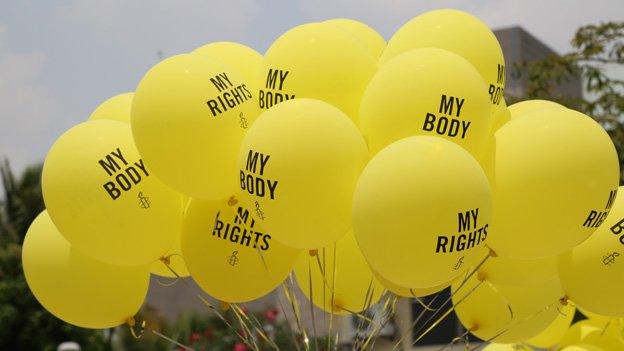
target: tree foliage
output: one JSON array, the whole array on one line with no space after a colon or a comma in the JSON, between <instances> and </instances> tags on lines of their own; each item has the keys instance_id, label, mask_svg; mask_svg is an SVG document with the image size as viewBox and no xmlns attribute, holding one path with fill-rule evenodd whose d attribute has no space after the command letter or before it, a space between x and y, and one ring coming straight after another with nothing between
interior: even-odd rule
<instances>
[{"instance_id":1,"label":"tree foliage","mask_svg":"<svg viewBox=\"0 0 624 351\"><path fill-rule=\"evenodd\" d=\"M57 345L65 341L75 341L91 350L105 350L106 343L101 332L74 327L58 319L45 310L34 297L27 285L23 274L21 262L21 246L30 223L44 208L40 184L41 165L27 168L20 177L15 177L7 161L0 165L0 175L4 192L0 196L0 308L0 350L56 350Z\"/></svg>"}]
</instances>

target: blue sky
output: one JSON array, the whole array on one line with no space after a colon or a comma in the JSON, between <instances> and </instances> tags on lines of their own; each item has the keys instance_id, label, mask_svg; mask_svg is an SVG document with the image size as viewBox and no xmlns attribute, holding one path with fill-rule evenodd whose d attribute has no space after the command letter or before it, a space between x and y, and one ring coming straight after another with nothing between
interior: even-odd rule
<instances>
[{"instance_id":1,"label":"blue sky","mask_svg":"<svg viewBox=\"0 0 624 351\"><path fill-rule=\"evenodd\" d=\"M263 53L273 40L289 28L302 23L340 17L352 18L363 21L379 31L387 39L407 20L427 10L448 7L461 9L473 13L495 29L519 24L560 53L569 49L569 41L578 25L624 19L624 4L623 0L567 1L548 1L476 0L472 1L344 0L321 1L317 0L286 0L138 1L119 0L97 1L17 1L1 0L0 5L0 156L8 156L16 170L21 170L25 165L42 160L56 138L65 130L85 119L99 103L111 96L134 89L143 74L158 61L159 49L166 56L188 51L212 41L227 40L241 42Z\"/></svg>"}]
</instances>

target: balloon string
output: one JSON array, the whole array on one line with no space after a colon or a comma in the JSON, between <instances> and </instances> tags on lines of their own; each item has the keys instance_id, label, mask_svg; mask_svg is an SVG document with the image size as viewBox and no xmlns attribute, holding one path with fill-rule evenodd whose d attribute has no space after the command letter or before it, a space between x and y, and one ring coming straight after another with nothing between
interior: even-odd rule
<instances>
[{"instance_id":1,"label":"balloon string","mask_svg":"<svg viewBox=\"0 0 624 351\"><path fill-rule=\"evenodd\" d=\"M330 312L329 317L327 348L326 350L331 351L332 340L332 336L333 318L334 314ZM332 275L332 287L334 287L336 282L336 256L337 252L336 248L336 244L334 242L333 249ZM335 290L333 288L331 292L330 303L333 307L335 303ZM334 345L335 349L337 349L338 339L338 333L337 331Z\"/></svg>"},{"instance_id":2,"label":"balloon string","mask_svg":"<svg viewBox=\"0 0 624 351\"><path fill-rule=\"evenodd\" d=\"M353 350L361 350L362 348L359 344L364 341L359 337L363 330L365 323L367 331L372 323L373 325L374 320L364 314L358 313L354 314L360 318L356 332L356 341L353 346ZM372 276L367 289L364 301L361 311L365 313L370 307L372 303L372 299L374 294L374 279Z\"/></svg>"},{"instance_id":3,"label":"balloon string","mask_svg":"<svg viewBox=\"0 0 624 351\"><path fill-rule=\"evenodd\" d=\"M281 298L278 295L277 299L279 306L280 309L286 321L286 323L288 327L289 335L291 338L291 340L297 351L300 351L299 342L298 342L292 327L292 323L290 320L283 303ZM293 314L295 314L294 309L293 310Z\"/></svg>"},{"instance_id":4,"label":"balloon string","mask_svg":"<svg viewBox=\"0 0 624 351\"><path fill-rule=\"evenodd\" d=\"M316 320L314 310L313 302L312 302L314 298L312 278L312 270L310 261L308 259L308 273L309 283L308 285L310 297L309 300L309 306L311 315L313 331L314 335L315 350L319 350L318 341L318 334L316 326ZM323 287L323 295L325 292L325 287Z\"/></svg>"},{"instance_id":5,"label":"balloon string","mask_svg":"<svg viewBox=\"0 0 624 351\"><path fill-rule=\"evenodd\" d=\"M412 347L425 336L447 317L452 311L469 297L475 291L480 287L483 281L479 281L476 286L475 286L464 296L452 306L441 316L412 342ZM438 311L436 311L424 324L418 331L419 331L436 315ZM478 328L476 326L470 329Z\"/></svg>"},{"instance_id":6,"label":"balloon string","mask_svg":"<svg viewBox=\"0 0 624 351\"><path fill-rule=\"evenodd\" d=\"M298 299L294 296L296 296L293 290L294 283L293 274L291 273L287 279L285 283L282 284L284 294L288 301L291 306L296 323L300 333L302 334L304 343L303 344L306 351L309 351L310 349L308 333L302 322L301 317L301 312Z\"/></svg>"},{"instance_id":7,"label":"balloon string","mask_svg":"<svg viewBox=\"0 0 624 351\"><path fill-rule=\"evenodd\" d=\"M166 336L155 330L151 329L150 330L151 332L161 338L175 345L184 350L189 351L195 351L193 348L186 346Z\"/></svg>"},{"instance_id":8,"label":"balloon string","mask_svg":"<svg viewBox=\"0 0 624 351\"><path fill-rule=\"evenodd\" d=\"M452 300L453 296L459 292L465 286L467 281L485 264L490 257L495 257L498 255L492 250L490 248L488 253L470 273L467 273L463 280L455 291L452 291L449 297L436 309L434 311L433 315L430 316L424 324L425 325L431 321L440 311L447 304ZM411 325L410 329L414 329L420 320L424 315L427 311L423 309L417 318ZM393 347L392 351L398 350L400 344L404 341L407 336L407 334L401 337ZM440 294L436 294L432 300L428 305L431 306ZM419 332L422 328L422 325L419 329Z\"/></svg>"},{"instance_id":9,"label":"balloon string","mask_svg":"<svg viewBox=\"0 0 624 351\"><path fill-rule=\"evenodd\" d=\"M361 350L366 350L370 345L370 349L373 350L375 342L380 333L385 327L391 319L395 312L395 308L397 299L396 295L390 293L386 293L384 297L384 301L382 309L380 312L381 314L381 323L373 323L373 328L363 343Z\"/></svg>"},{"instance_id":10,"label":"balloon string","mask_svg":"<svg viewBox=\"0 0 624 351\"><path fill-rule=\"evenodd\" d=\"M256 346L256 349L247 339L247 338L240 334L224 316L206 299L198 293L194 295L218 317L221 321L225 323L227 327L234 331L237 336L241 339L241 341L251 348L255 350L259 350ZM194 290L195 288L179 275L173 268L167 260L162 260L171 273L190 289Z\"/></svg>"},{"instance_id":11,"label":"balloon string","mask_svg":"<svg viewBox=\"0 0 624 351\"><path fill-rule=\"evenodd\" d=\"M140 324L138 332L135 330L136 322L133 316L127 318L126 323L129 327L130 331L132 335L135 339L138 339L142 337L144 333L146 324L146 322L144 319Z\"/></svg>"},{"instance_id":12,"label":"balloon string","mask_svg":"<svg viewBox=\"0 0 624 351\"><path fill-rule=\"evenodd\" d=\"M473 331L476 331L476 329L471 328L469 329L468 329L463 333L461 335L457 336L454 338L448 343L438 350L439 351L443 351L447 349L448 347L452 346L457 343L465 339L468 335L470 333Z\"/></svg>"}]
</instances>

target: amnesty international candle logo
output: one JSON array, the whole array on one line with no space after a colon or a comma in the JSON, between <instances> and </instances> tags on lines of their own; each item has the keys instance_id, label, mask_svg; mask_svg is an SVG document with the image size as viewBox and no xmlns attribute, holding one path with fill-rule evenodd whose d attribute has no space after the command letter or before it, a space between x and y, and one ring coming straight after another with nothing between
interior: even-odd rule
<instances>
[{"instance_id":1,"label":"amnesty international candle logo","mask_svg":"<svg viewBox=\"0 0 624 351\"><path fill-rule=\"evenodd\" d=\"M116 148L103 158L97 162L111 179L105 182L102 186L112 200L117 200L123 194L139 184L144 178L150 175L142 159L131 163L124 156L120 148ZM149 200L141 200L140 204L142 208L149 208ZM141 193L138 198L141 198ZM144 206L147 202L147 207Z\"/></svg>"},{"instance_id":2,"label":"amnesty international candle logo","mask_svg":"<svg viewBox=\"0 0 624 351\"><path fill-rule=\"evenodd\" d=\"M259 98L259 107L262 109L267 109L283 101L294 99L296 95L283 92L285 82L290 72L285 70L271 68L268 70L265 85L265 89L260 89L258 94Z\"/></svg>"},{"instance_id":3,"label":"amnesty international candle logo","mask_svg":"<svg viewBox=\"0 0 624 351\"><path fill-rule=\"evenodd\" d=\"M278 186L278 180L267 179L264 175L265 169L269 163L270 155L261 153L250 149L247 157L245 170L240 170L240 188L252 195L262 198L268 198L272 200L276 198L276 193ZM259 204L256 209L257 211L259 208ZM260 216L262 219L264 216Z\"/></svg>"},{"instance_id":4,"label":"amnesty international candle logo","mask_svg":"<svg viewBox=\"0 0 624 351\"><path fill-rule=\"evenodd\" d=\"M213 77L210 78L210 82L215 86L218 92L217 96L205 102L208 106L213 117L215 117L252 99L252 95L245 83L238 84L234 84L226 72L222 72Z\"/></svg>"},{"instance_id":5,"label":"amnesty international candle logo","mask_svg":"<svg viewBox=\"0 0 624 351\"><path fill-rule=\"evenodd\" d=\"M489 224L485 224L479 227L478 220L479 208L476 209L458 213L458 233L450 235L438 235L435 252L438 253L447 253L458 252L470 249L477 246L486 240L487 236L487 231Z\"/></svg>"},{"instance_id":6,"label":"amnesty international candle logo","mask_svg":"<svg viewBox=\"0 0 624 351\"><path fill-rule=\"evenodd\" d=\"M255 229L256 222L250 215L249 210L239 206L233 218L229 219L222 218L220 210L216 215L214 225L212 232L212 237L230 241L232 243L266 252L270 247L271 234L261 232ZM235 266L240 259L235 256L239 253L236 251L228 258L230 265ZM232 264L231 262L237 263Z\"/></svg>"}]
</instances>

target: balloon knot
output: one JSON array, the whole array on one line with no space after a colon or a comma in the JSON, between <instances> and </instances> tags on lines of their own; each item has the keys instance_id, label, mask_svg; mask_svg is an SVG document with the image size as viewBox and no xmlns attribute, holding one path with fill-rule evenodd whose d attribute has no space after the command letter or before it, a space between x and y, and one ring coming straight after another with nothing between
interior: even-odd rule
<instances>
[{"instance_id":1,"label":"balloon knot","mask_svg":"<svg viewBox=\"0 0 624 351\"><path fill-rule=\"evenodd\" d=\"M318 252L318 249L311 249L313 250L309 250L309 252L308 252L310 256L315 257L313 256L317 256Z\"/></svg>"},{"instance_id":2,"label":"balloon knot","mask_svg":"<svg viewBox=\"0 0 624 351\"><path fill-rule=\"evenodd\" d=\"M498 257L498 255L493 249L489 248L489 255L492 257Z\"/></svg>"},{"instance_id":3,"label":"balloon knot","mask_svg":"<svg viewBox=\"0 0 624 351\"><path fill-rule=\"evenodd\" d=\"M482 271L478 271L477 274L477 279L480 281L485 281L487 278L487 274Z\"/></svg>"},{"instance_id":4,"label":"balloon knot","mask_svg":"<svg viewBox=\"0 0 624 351\"><path fill-rule=\"evenodd\" d=\"M136 321L135 321L134 317L131 316L127 318L126 322L130 327L134 327L136 325Z\"/></svg>"},{"instance_id":5,"label":"balloon knot","mask_svg":"<svg viewBox=\"0 0 624 351\"><path fill-rule=\"evenodd\" d=\"M166 265L170 265L170 257L172 256L164 256L160 258L160 262L161 261Z\"/></svg>"},{"instance_id":6,"label":"balloon knot","mask_svg":"<svg viewBox=\"0 0 624 351\"><path fill-rule=\"evenodd\" d=\"M473 324L473 326L471 326L468 330L468 331L473 332L477 331L479 329L479 325L477 324Z\"/></svg>"},{"instance_id":7,"label":"balloon knot","mask_svg":"<svg viewBox=\"0 0 624 351\"><path fill-rule=\"evenodd\" d=\"M564 296L560 299L560 303L565 306L568 304L569 300L568 296Z\"/></svg>"},{"instance_id":8,"label":"balloon knot","mask_svg":"<svg viewBox=\"0 0 624 351\"><path fill-rule=\"evenodd\" d=\"M228 201L228 205L231 206L237 205L238 201L235 196L231 196Z\"/></svg>"},{"instance_id":9,"label":"balloon knot","mask_svg":"<svg viewBox=\"0 0 624 351\"><path fill-rule=\"evenodd\" d=\"M224 301L221 301L220 304L220 308L225 311L226 311L231 307L229 303Z\"/></svg>"}]
</instances>

